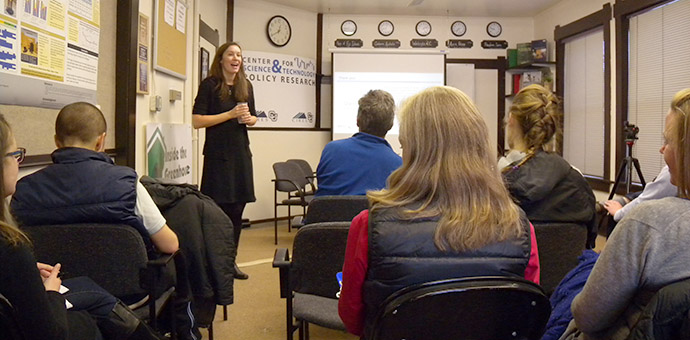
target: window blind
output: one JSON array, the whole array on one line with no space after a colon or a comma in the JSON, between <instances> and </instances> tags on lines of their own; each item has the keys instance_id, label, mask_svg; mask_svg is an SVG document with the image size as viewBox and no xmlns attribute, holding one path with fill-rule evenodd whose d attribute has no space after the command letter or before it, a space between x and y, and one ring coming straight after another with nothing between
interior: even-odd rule
<instances>
[{"instance_id":1,"label":"window blind","mask_svg":"<svg viewBox=\"0 0 690 340\"><path fill-rule=\"evenodd\" d=\"M629 45L629 53L628 120L640 128L639 138L633 149L633 156L639 159L642 172L647 182L652 181L664 165L663 156L658 152L663 142L664 119L674 94L681 89L690 87L690 19L690 0L678 0L638 14L630 18ZM633 180L639 182L638 176L634 173Z\"/></svg>"},{"instance_id":2,"label":"window blind","mask_svg":"<svg viewBox=\"0 0 690 340\"><path fill-rule=\"evenodd\" d=\"M563 142L563 154L565 159L580 170L583 174L603 177L604 173L605 124L604 95L604 51L603 28L598 28L583 33L565 41L563 109L564 113Z\"/></svg>"}]
</instances>

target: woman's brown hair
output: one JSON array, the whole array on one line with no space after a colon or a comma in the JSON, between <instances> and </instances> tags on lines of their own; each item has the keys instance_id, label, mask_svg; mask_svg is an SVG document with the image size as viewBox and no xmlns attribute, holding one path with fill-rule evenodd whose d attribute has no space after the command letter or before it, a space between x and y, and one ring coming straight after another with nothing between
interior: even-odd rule
<instances>
[{"instance_id":1,"label":"woman's brown hair","mask_svg":"<svg viewBox=\"0 0 690 340\"><path fill-rule=\"evenodd\" d=\"M411 219L427 217L440 217L434 237L435 245L442 250L466 251L480 248L486 245L519 236L521 231L518 207L512 202L496 167L495 156L491 151L487 126L472 101L462 91L449 87L431 87L409 98L403 105L400 112L400 138L403 149L403 165L388 177L388 188L378 191L372 191L367 194L372 206L372 211L387 208L394 208L401 219ZM421 204L417 209L409 207L414 204Z\"/></svg>"},{"instance_id":2,"label":"woman's brown hair","mask_svg":"<svg viewBox=\"0 0 690 340\"><path fill-rule=\"evenodd\" d=\"M670 107L671 111L674 116L674 122L670 132L670 142L674 144L675 148L678 178L674 178L678 189L679 196L683 198L690 198L690 104L690 88L686 88L676 93L673 98Z\"/></svg>"},{"instance_id":3,"label":"woman's brown hair","mask_svg":"<svg viewBox=\"0 0 690 340\"><path fill-rule=\"evenodd\" d=\"M236 46L242 50L241 46L235 42L229 42L222 45L218 48L213 60L208 76L216 79L218 84L217 86L217 90L220 94L221 100L229 100L231 97L230 89L224 76L221 62L225 51L231 46ZM250 84L245 74L243 61L233 81L232 97L238 102L244 102L248 101Z\"/></svg>"},{"instance_id":4,"label":"woman's brown hair","mask_svg":"<svg viewBox=\"0 0 690 340\"><path fill-rule=\"evenodd\" d=\"M9 210L8 199L3 182L0 182L0 200L2 201L0 209L0 236L8 240L10 244L15 246L24 243L28 244L30 242L27 236L16 227L16 224ZM1 153L0 156L3 156L2 163L0 167L0 179L4 179L4 163L7 153L13 151L8 149L11 143L12 134L10 126L2 114L0 114L0 149Z\"/></svg>"}]
</instances>

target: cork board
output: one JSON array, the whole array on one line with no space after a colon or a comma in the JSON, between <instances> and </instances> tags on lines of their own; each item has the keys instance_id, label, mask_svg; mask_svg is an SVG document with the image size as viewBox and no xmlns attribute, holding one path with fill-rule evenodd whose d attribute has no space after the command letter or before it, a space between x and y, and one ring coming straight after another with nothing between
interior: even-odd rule
<instances>
[{"instance_id":1,"label":"cork board","mask_svg":"<svg viewBox=\"0 0 690 340\"><path fill-rule=\"evenodd\" d=\"M155 69L182 79L186 79L186 40L187 6L186 1L178 0L156 0L155 17L155 36L154 65Z\"/></svg>"}]
</instances>

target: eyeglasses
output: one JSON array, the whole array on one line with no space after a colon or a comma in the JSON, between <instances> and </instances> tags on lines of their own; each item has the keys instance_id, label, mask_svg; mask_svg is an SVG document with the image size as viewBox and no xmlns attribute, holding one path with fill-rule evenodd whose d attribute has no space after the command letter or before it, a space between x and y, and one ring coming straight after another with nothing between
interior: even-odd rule
<instances>
[{"instance_id":1,"label":"eyeglasses","mask_svg":"<svg viewBox=\"0 0 690 340\"><path fill-rule=\"evenodd\" d=\"M13 157L18 163L22 163L25 158L26 153L26 149L22 147L21 147L16 151L7 153L5 156L6 157Z\"/></svg>"}]
</instances>

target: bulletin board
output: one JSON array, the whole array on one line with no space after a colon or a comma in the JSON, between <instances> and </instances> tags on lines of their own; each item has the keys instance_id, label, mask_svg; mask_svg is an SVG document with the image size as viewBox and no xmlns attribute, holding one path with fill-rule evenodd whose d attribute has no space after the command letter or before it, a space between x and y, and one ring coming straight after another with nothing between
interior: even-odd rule
<instances>
[{"instance_id":1,"label":"bulletin board","mask_svg":"<svg viewBox=\"0 0 690 340\"><path fill-rule=\"evenodd\" d=\"M115 148L115 81L116 35L117 1L100 1L99 60L97 82L97 98L96 102L104 114L107 124L106 149ZM10 124L18 145L27 149L27 155L34 156L50 154L56 148L54 140L55 129L55 120L59 109L44 108L30 106L8 105L0 105L0 112Z\"/></svg>"},{"instance_id":2,"label":"bulletin board","mask_svg":"<svg viewBox=\"0 0 690 340\"><path fill-rule=\"evenodd\" d=\"M160 71L182 79L186 79L186 34L187 12L187 3L183 0L156 0L155 17L155 38L154 65L155 69Z\"/></svg>"}]
</instances>

